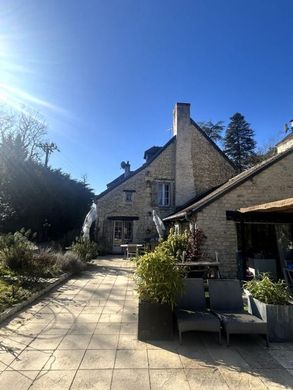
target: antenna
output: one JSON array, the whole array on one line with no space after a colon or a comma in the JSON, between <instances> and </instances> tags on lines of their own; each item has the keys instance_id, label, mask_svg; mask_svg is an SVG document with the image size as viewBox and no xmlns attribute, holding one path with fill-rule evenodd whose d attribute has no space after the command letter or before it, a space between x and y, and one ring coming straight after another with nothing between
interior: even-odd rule
<instances>
[{"instance_id":1,"label":"antenna","mask_svg":"<svg viewBox=\"0 0 293 390\"><path fill-rule=\"evenodd\" d=\"M122 161L120 166L121 166L122 169L125 169L126 167L126 162L124 161Z\"/></svg>"}]
</instances>

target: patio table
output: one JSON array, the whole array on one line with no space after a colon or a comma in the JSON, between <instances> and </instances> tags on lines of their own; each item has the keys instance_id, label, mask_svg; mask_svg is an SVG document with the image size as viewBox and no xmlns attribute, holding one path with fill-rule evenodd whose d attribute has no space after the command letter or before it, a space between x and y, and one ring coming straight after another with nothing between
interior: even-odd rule
<instances>
[{"instance_id":1,"label":"patio table","mask_svg":"<svg viewBox=\"0 0 293 390\"><path fill-rule=\"evenodd\" d=\"M132 256L138 256L139 252L139 248L143 247L143 244L134 244L128 243L130 244L121 244L120 246L124 251L125 249L126 258L128 258Z\"/></svg>"},{"instance_id":2,"label":"patio table","mask_svg":"<svg viewBox=\"0 0 293 390\"><path fill-rule=\"evenodd\" d=\"M198 261L196 262L187 261L183 262L178 262L177 265L181 267L190 267L192 273L204 273L208 276L209 276L213 273L217 278L221 278L219 267L220 266L220 262L212 261Z\"/></svg>"}]
</instances>

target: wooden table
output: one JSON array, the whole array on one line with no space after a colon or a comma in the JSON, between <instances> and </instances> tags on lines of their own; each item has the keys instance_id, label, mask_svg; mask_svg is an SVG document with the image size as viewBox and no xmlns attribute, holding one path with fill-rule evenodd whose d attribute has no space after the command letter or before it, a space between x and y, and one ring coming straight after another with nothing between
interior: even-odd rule
<instances>
[{"instance_id":1,"label":"wooden table","mask_svg":"<svg viewBox=\"0 0 293 390\"><path fill-rule=\"evenodd\" d=\"M120 247L124 249L126 253L126 258L128 258L132 256L138 256L139 254L139 248L143 247L143 244L133 244L129 243L131 244L121 244Z\"/></svg>"},{"instance_id":2,"label":"wooden table","mask_svg":"<svg viewBox=\"0 0 293 390\"><path fill-rule=\"evenodd\" d=\"M194 262L187 261L183 262L180 262L176 263L178 266L183 267L190 267L192 273L202 273L206 274L207 277L210 277L213 273L215 277L219 278L221 277L219 268L220 264L220 262L212 261L202 261Z\"/></svg>"}]
</instances>

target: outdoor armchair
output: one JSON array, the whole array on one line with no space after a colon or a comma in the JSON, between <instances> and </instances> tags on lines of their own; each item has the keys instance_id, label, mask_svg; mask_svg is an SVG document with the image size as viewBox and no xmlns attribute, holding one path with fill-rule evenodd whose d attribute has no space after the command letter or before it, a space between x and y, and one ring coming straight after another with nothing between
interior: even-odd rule
<instances>
[{"instance_id":1,"label":"outdoor armchair","mask_svg":"<svg viewBox=\"0 0 293 390\"><path fill-rule=\"evenodd\" d=\"M214 315L206 310L206 305L204 287L204 283L202 278L188 278L184 280L184 287L183 294L177 299L177 307L175 310L179 334L179 341L182 345L182 332L195 331L217 332L219 335L219 343L221 343L221 327L219 319Z\"/></svg>"},{"instance_id":2,"label":"outdoor armchair","mask_svg":"<svg viewBox=\"0 0 293 390\"><path fill-rule=\"evenodd\" d=\"M210 308L219 318L226 333L227 345L229 345L229 338L230 334L261 334L266 336L267 347L269 345L268 340L268 336L267 323L259 318L244 311L241 286L239 280L226 279L208 280L210 303Z\"/></svg>"}]
</instances>

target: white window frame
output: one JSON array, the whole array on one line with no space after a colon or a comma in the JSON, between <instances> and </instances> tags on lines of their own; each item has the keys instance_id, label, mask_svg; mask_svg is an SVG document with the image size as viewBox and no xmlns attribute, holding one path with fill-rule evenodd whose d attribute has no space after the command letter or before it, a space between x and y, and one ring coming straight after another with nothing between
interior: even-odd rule
<instances>
[{"instance_id":1,"label":"white window frame","mask_svg":"<svg viewBox=\"0 0 293 390\"><path fill-rule=\"evenodd\" d=\"M171 203L171 183L169 182L159 182L158 185L158 206L161 207L169 207Z\"/></svg>"}]
</instances>

